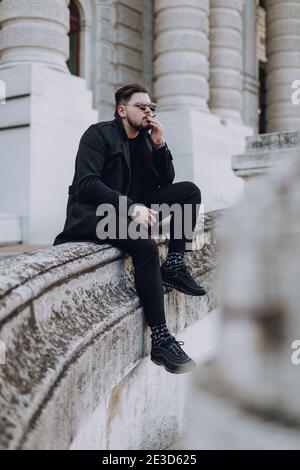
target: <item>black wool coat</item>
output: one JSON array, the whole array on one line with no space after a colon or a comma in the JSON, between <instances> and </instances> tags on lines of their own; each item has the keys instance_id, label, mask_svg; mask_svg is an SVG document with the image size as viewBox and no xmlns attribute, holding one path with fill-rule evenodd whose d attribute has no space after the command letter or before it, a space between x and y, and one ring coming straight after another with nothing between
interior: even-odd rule
<instances>
[{"instance_id":1,"label":"black wool coat","mask_svg":"<svg viewBox=\"0 0 300 470\"><path fill-rule=\"evenodd\" d=\"M96 208L103 203L110 203L118 210L120 196L127 196L130 187L131 177L129 145L128 138L121 119L118 117L112 121L102 122L92 125L87 129L80 140L78 152L76 157L74 178L71 186L69 186L66 219L63 231L55 238L54 245L75 241L89 241L97 243L101 243L96 234L96 227L101 217L96 215ZM167 146L160 150L155 149L148 131L144 131L143 136L142 151L143 167L146 175L145 194L156 189L172 183L175 176L171 153ZM134 202L127 198L127 208Z\"/></svg>"}]
</instances>

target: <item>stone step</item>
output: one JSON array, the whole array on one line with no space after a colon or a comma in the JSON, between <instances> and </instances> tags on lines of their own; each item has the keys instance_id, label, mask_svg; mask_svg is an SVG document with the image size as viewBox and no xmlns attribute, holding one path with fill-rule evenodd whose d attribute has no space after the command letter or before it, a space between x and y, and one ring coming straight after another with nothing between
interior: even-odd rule
<instances>
[{"instance_id":1,"label":"stone step","mask_svg":"<svg viewBox=\"0 0 300 470\"><path fill-rule=\"evenodd\" d=\"M22 231L21 218L18 214L6 213L0 213L0 247L3 245L20 243L22 240Z\"/></svg>"}]
</instances>

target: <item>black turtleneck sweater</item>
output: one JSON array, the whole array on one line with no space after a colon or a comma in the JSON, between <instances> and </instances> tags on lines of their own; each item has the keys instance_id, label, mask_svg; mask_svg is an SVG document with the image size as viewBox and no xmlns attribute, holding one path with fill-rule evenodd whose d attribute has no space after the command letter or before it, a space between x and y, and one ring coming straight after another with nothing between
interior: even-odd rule
<instances>
[{"instance_id":1,"label":"black turtleneck sweater","mask_svg":"<svg viewBox=\"0 0 300 470\"><path fill-rule=\"evenodd\" d=\"M141 198L143 193L143 173L142 150L142 144L141 140L143 137L141 133L137 137L129 139L130 156L131 174L131 182L129 190L128 197L134 201L132 202L141 202Z\"/></svg>"}]
</instances>

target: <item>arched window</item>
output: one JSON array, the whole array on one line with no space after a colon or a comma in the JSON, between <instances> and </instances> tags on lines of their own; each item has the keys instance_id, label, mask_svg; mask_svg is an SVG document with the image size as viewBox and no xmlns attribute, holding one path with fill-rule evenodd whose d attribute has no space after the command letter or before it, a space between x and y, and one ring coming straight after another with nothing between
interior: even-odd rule
<instances>
[{"instance_id":1,"label":"arched window","mask_svg":"<svg viewBox=\"0 0 300 470\"><path fill-rule=\"evenodd\" d=\"M80 13L78 5L76 0L71 0L69 5L70 15L70 30L69 34L70 42L70 56L67 64L72 75L80 76Z\"/></svg>"}]
</instances>

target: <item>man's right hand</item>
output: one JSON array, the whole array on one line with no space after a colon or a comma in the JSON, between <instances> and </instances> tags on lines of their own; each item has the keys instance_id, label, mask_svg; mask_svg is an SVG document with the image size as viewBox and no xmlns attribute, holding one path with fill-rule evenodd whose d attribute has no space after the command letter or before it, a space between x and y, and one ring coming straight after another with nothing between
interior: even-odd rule
<instances>
[{"instance_id":1,"label":"man's right hand","mask_svg":"<svg viewBox=\"0 0 300 470\"><path fill-rule=\"evenodd\" d=\"M141 224L145 226L145 227L152 226L156 223L156 219L155 215L159 213L158 212L143 205L135 205L130 215L133 220L138 224Z\"/></svg>"}]
</instances>

